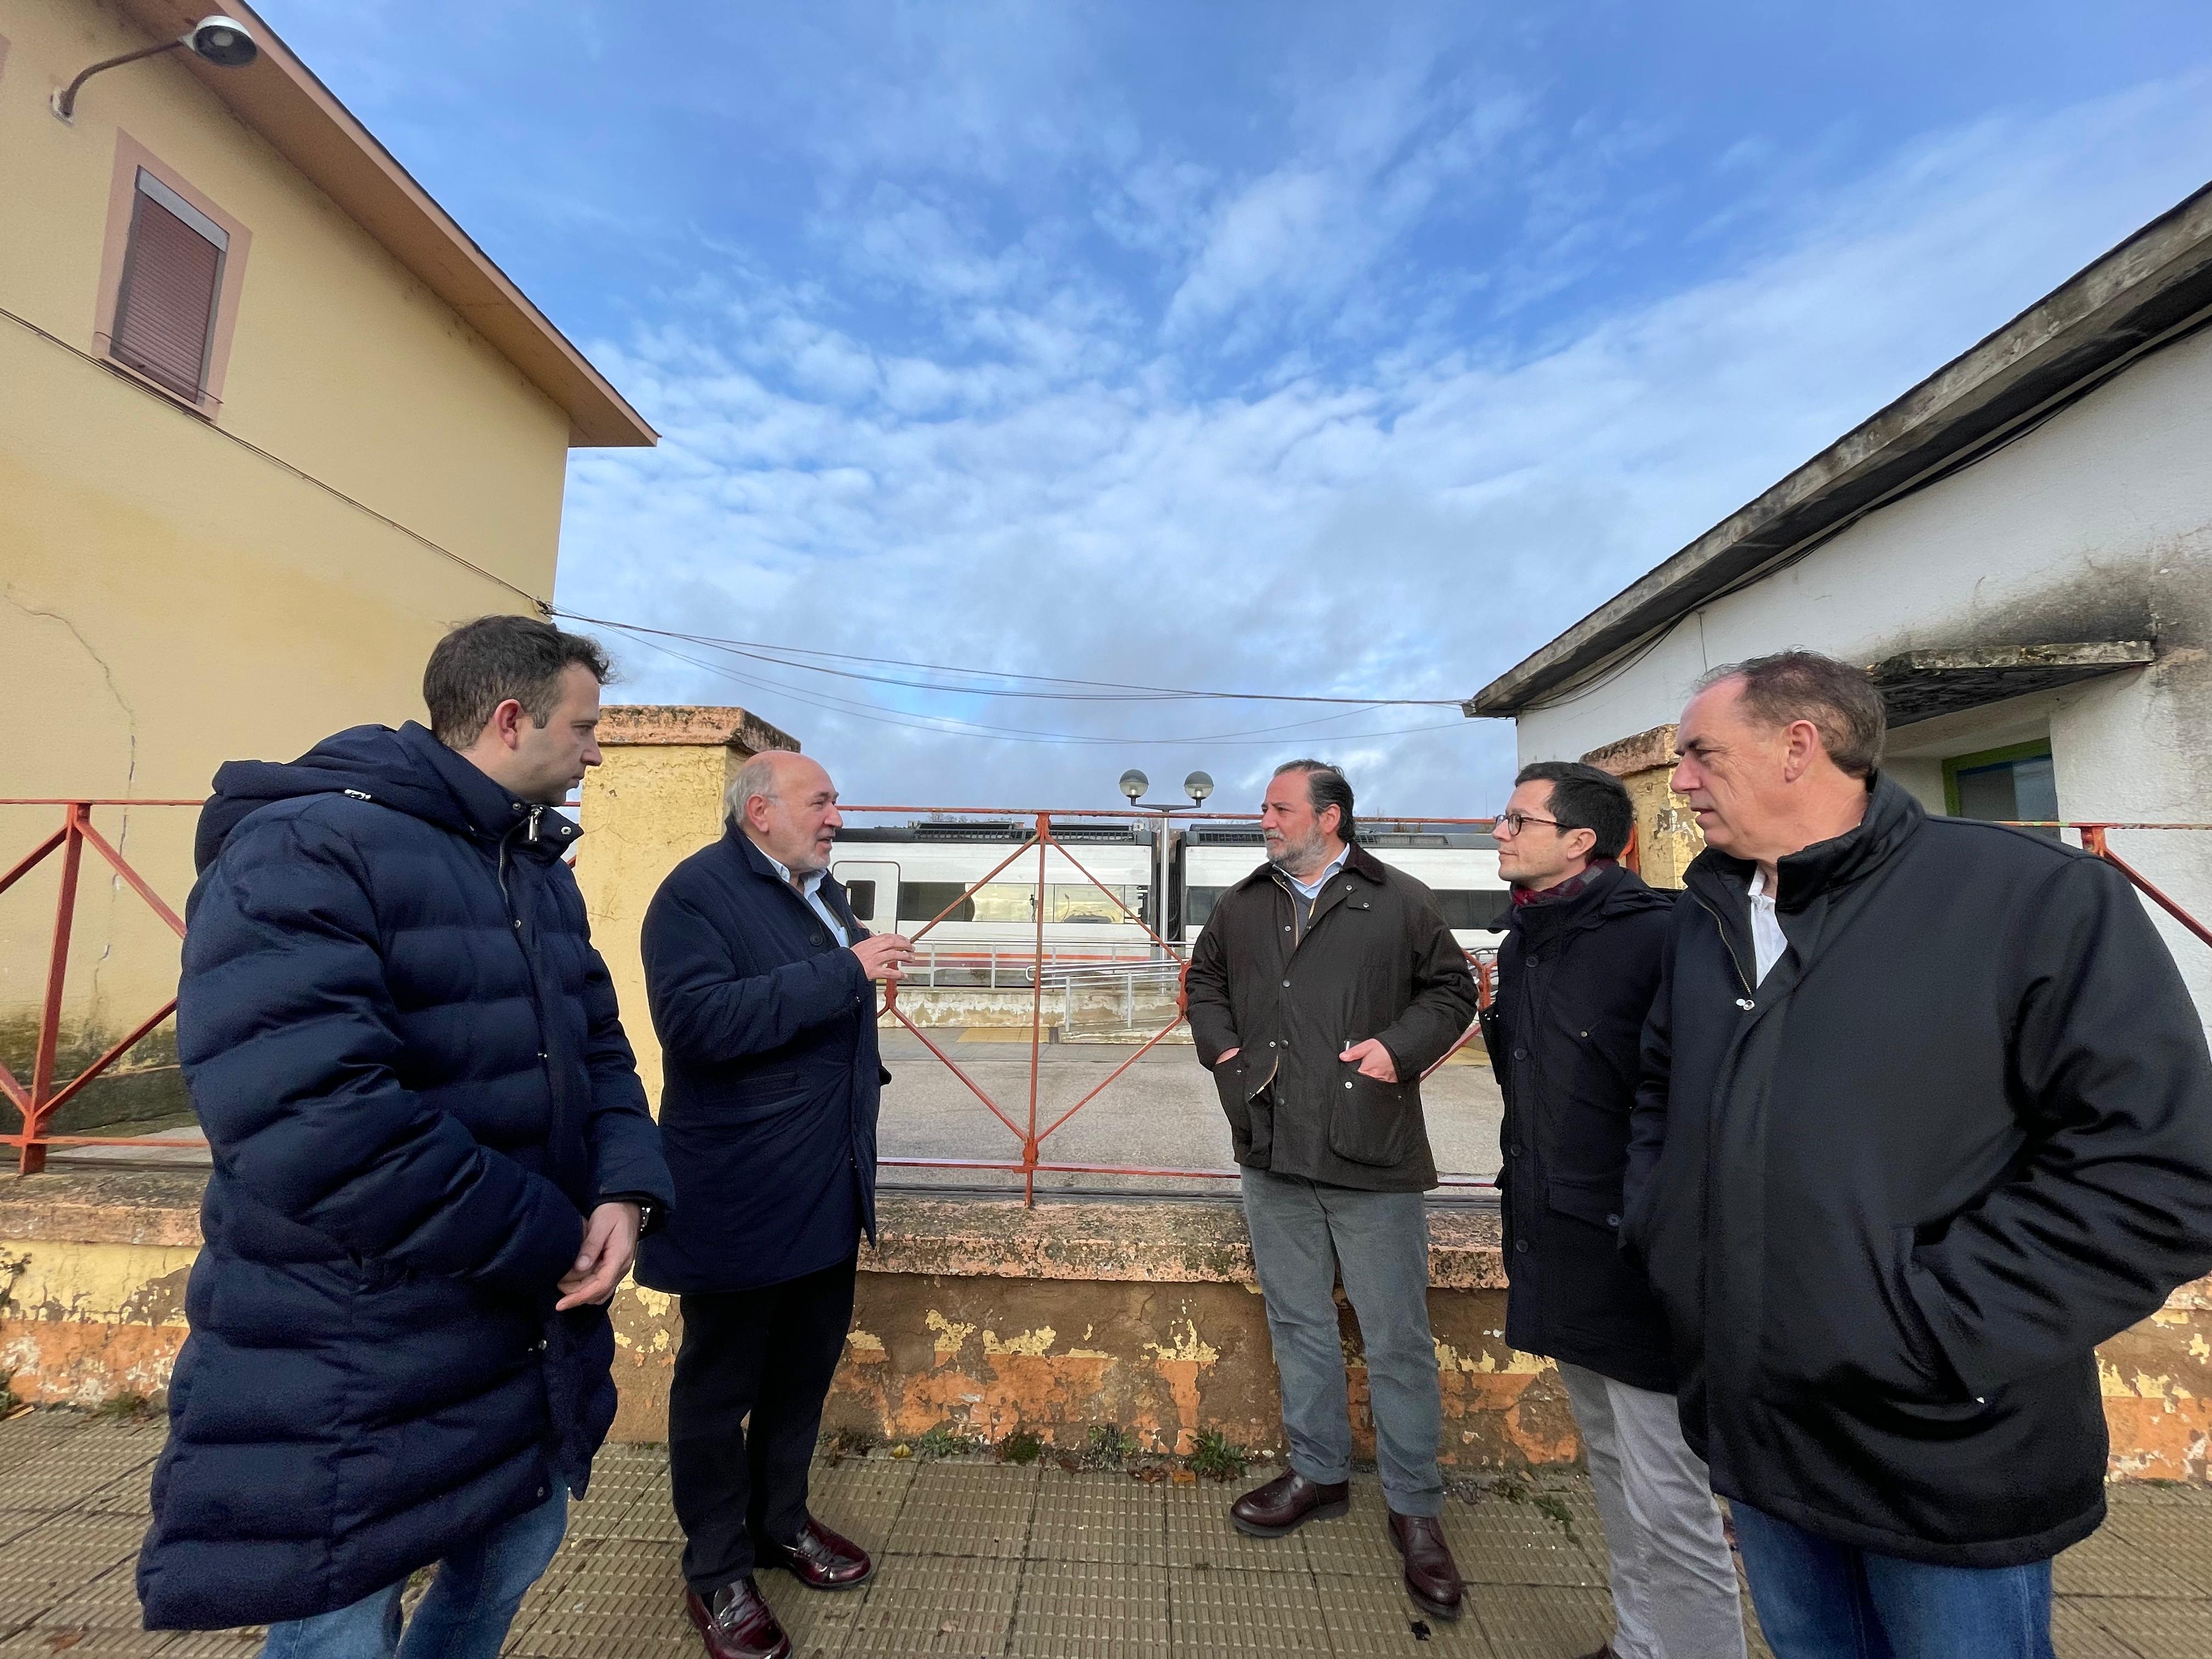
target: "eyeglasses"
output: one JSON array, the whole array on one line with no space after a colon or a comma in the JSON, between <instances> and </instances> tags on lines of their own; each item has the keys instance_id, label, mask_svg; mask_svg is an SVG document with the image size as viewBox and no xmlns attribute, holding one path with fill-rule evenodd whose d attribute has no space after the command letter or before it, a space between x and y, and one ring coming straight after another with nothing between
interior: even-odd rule
<instances>
[{"instance_id":1,"label":"eyeglasses","mask_svg":"<svg viewBox=\"0 0 2212 1659\"><path fill-rule=\"evenodd\" d=\"M1497 822L1497 830L1513 836L1518 836L1530 823L1559 827L1557 820L1536 817L1519 811L1508 811L1501 816Z\"/></svg>"}]
</instances>

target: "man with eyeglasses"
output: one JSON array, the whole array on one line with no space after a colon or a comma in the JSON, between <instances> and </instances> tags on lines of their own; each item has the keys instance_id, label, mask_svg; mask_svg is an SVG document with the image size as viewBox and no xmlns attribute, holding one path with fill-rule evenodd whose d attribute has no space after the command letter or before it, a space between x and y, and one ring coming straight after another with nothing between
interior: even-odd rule
<instances>
[{"instance_id":1,"label":"man with eyeglasses","mask_svg":"<svg viewBox=\"0 0 2212 1659\"><path fill-rule=\"evenodd\" d=\"M1660 981L1673 902L1618 863L1633 825L1632 802L1619 780L1586 763L1547 761L1524 768L1495 830L1500 872L1512 888L1494 999L1483 1015L1484 1036L1504 1099L1499 1182L1509 1291L1505 1336L1512 1347L1555 1360L1586 1450L1609 1555L1616 1632L1590 1659L1740 1659L1746 1650L1736 1580L1705 1465L1687 1446L1679 1421L1668 1331L1653 1291L1618 1244L1642 1030Z\"/></svg>"}]
</instances>

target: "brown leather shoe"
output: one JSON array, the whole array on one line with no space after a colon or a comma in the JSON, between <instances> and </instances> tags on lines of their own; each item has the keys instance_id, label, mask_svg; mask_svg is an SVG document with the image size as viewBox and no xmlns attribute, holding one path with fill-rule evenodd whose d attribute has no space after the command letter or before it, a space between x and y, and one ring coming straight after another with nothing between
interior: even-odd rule
<instances>
[{"instance_id":1,"label":"brown leather shoe","mask_svg":"<svg viewBox=\"0 0 2212 1659\"><path fill-rule=\"evenodd\" d=\"M702 1634L710 1659L791 1659L792 1644L750 1576L717 1589L710 1599L704 1600L695 1591L687 1590L686 1603L692 1620Z\"/></svg>"},{"instance_id":2,"label":"brown leather shoe","mask_svg":"<svg viewBox=\"0 0 2212 1659\"><path fill-rule=\"evenodd\" d=\"M1231 1508L1231 1524L1248 1535L1265 1538L1285 1535L1310 1520L1331 1518L1346 1514L1349 1505L1349 1484L1319 1485L1292 1471L1243 1495Z\"/></svg>"},{"instance_id":3,"label":"brown leather shoe","mask_svg":"<svg viewBox=\"0 0 2212 1659\"><path fill-rule=\"evenodd\" d=\"M873 1563L865 1550L809 1516L796 1540L792 1545L763 1547L757 1553L760 1565L784 1568L811 1589L830 1590L848 1589L862 1584L873 1574Z\"/></svg>"},{"instance_id":4,"label":"brown leather shoe","mask_svg":"<svg viewBox=\"0 0 2212 1659\"><path fill-rule=\"evenodd\" d=\"M1392 1511L1388 1522L1389 1536L1404 1560L1406 1585L1411 1597L1424 1611L1438 1619L1455 1620L1461 1615L1463 1589L1462 1578L1443 1535L1440 1521L1435 1517L1403 1516Z\"/></svg>"},{"instance_id":5,"label":"brown leather shoe","mask_svg":"<svg viewBox=\"0 0 2212 1659\"><path fill-rule=\"evenodd\" d=\"M1587 1656L1583 1656L1581 1659L1617 1659L1608 1643Z\"/></svg>"}]
</instances>

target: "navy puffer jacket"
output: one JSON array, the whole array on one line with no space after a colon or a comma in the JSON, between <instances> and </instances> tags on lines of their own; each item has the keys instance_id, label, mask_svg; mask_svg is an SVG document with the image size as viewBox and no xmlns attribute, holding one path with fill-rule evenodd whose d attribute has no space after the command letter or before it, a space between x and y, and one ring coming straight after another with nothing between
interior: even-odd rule
<instances>
[{"instance_id":1,"label":"navy puffer jacket","mask_svg":"<svg viewBox=\"0 0 2212 1659\"><path fill-rule=\"evenodd\" d=\"M350 1605L539 1503L558 1480L580 1495L614 1411L611 1329L604 1309L555 1313L556 1283L574 1263L587 1212L605 1197L671 1197L667 1170L573 876L559 859L579 831L556 811L528 806L415 724L342 732L292 765L227 764L202 817L179 992L178 1036L184 1074L214 1155L186 1305L191 1328L169 1389L172 1434L157 1468L138 1583L149 1628L210 1628L296 1619Z\"/></svg>"}]
</instances>

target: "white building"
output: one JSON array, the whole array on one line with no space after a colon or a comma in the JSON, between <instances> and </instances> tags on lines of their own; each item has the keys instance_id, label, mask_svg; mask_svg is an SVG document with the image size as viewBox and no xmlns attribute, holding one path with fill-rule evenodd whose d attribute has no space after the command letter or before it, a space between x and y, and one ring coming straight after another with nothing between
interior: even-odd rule
<instances>
[{"instance_id":1,"label":"white building","mask_svg":"<svg viewBox=\"0 0 2212 1659\"><path fill-rule=\"evenodd\" d=\"M2212 186L2132 237L1483 689L1471 712L1515 718L1522 762L1616 750L1629 773L1664 752L1691 685L1711 666L1790 647L1808 647L1870 666L1892 713L1889 771L1937 813L2100 823L2212 823ZM2212 829L2193 831L2113 831L2109 844L2195 917L2212 923ZM2212 1011L2212 949L2158 915L2201 1007ZM1640 813L1647 845L1668 833L1662 811Z\"/></svg>"}]
</instances>

